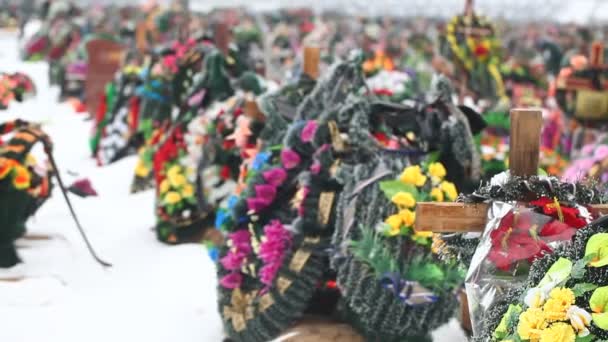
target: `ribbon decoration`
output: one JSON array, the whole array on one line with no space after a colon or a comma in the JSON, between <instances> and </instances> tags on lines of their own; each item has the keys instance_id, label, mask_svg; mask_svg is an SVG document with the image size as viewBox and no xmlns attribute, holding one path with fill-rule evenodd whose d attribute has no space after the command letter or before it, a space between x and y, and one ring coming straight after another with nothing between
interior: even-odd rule
<instances>
[{"instance_id":1,"label":"ribbon decoration","mask_svg":"<svg viewBox=\"0 0 608 342\"><path fill-rule=\"evenodd\" d=\"M383 287L390 290L407 305L414 306L437 302L438 296L415 281L410 281L403 279L399 273L395 272L388 272L382 277L380 281Z\"/></svg>"}]
</instances>

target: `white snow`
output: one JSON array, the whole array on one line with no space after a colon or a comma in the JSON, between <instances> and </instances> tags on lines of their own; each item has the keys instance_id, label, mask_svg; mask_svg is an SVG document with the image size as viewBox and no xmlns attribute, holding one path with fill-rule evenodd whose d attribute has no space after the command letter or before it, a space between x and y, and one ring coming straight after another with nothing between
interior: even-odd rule
<instances>
[{"instance_id":1,"label":"white snow","mask_svg":"<svg viewBox=\"0 0 608 342\"><path fill-rule=\"evenodd\" d=\"M24 280L17 282L0 281L0 342L104 342L141 341L218 342L222 340L221 320L217 312L215 267L209 259L203 246L194 244L171 247L157 242L153 230L153 195L151 191L135 195L128 194L136 159L132 157L100 169L89 156L88 141L91 124L65 104L57 103L57 90L48 86L46 63L21 63L17 57L16 34L0 32L0 71L22 71L33 77L38 89L37 97L21 104L12 104L8 111L0 111L0 121L18 117L42 123L54 142L55 157L64 180L68 184L76 178L88 177L100 196L85 199L70 196L77 213L99 255L115 266L107 270L93 262L85 248L58 188L54 189L53 196L28 223L28 233L33 234L47 234L55 237L49 241L18 241L19 251L24 263L8 270L0 270L0 278L25 276ZM437 341L467 341L455 320L436 333Z\"/></svg>"}]
</instances>

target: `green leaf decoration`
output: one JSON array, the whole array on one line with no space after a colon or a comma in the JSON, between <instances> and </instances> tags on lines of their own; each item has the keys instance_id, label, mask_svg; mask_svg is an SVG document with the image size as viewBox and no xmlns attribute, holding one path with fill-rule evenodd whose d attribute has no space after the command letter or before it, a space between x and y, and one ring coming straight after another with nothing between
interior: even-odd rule
<instances>
[{"instance_id":1,"label":"green leaf decoration","mask_svg":"<svg viewBox=\"0 0 608 342\"><path fill-rule=\"evenodd\" d=\"M544 170L541 168L539 168L538 171L538 175L541 176L548 176L548 173Z\"/></svg>"},{"instance_id":2,"label":"green leaf decoration","mask_svg":"<svg viewBox=\"0 0 608 342\"><path fill-rule=\"evenodd\" d=\"M543 279L539 283L537 287L541 288L546 286L552 284L556 285L568 279L573 271L573 265L571 261L565 258L560 258L552 265Z\"/></svg>"},{"instance_id":3,"label":"green leaf decoration","mask_svg":"<svg viewBox=\"0 0 608 342\"><path fill-rule=\"evenodd\" d=\"M595 267L602 267L608 265L608 233L599 233L592 236L588 241L586 247L585 253L585 257L592 255L594 255L590 261L588 266Z\"/></svg>"},{"instance_id":4,"label":"green leaf decoration","mask_svg":"<svg viewBox=\"0 0 608 342\"><path fill-rule=\"evenodd\" d=\"M576 297L579 297L588 292L596 289L598 286L594 284L588 283L580 283L573 286L572 290L573 292Z\"/></svg>"},{"instance_id":5,"label":"green leaf decoration","mask_svg":"<svg viewBox=\"0 0 608 342\"><path fill-rule=\"evenodd\" d=\"M582 337L578 337L577 335L575 342L589 342L596 341L596 337L592 334L589 334L589 335Z\"/></svg>"},{"instance_id":6,"label":"green leaf decoration","mask_svg":"<svg viewBox=\"0 0 608 342\"><path fill-rule=\"evenodd\" d=\"M494 332L494 337L498 340L503 340L507 337L509 332L517 323L519 316L522 312L522 308L520 305L516 305L510 304L507 311L503 316L501 321Z\"/></svg>"},{"instance_id":7,"label":"green leaf decoration","mask_svg":"<svg viewBox=\"0 0 608 342\"><path fill-rule=\"evenodd\" d=\"M604 286L596 289L592 295L589 301L590 308L592 312L593 321L596 326L604 330L608 330L608 314L607 310L608 308L608 286Z\"/></svg>"},{"instance_id":8,"label":"green leaf decoration","mask_svg":"<svg viewBox=\"0 0 608 342\"><path fill-rule=\"evenodd\" d=\"M386 197L390 200L393 196L400 192L404 192L411 193L418 202L419 194L415 186L410 184L406 184L398 180L391 180L389 181L384 181L380 182L380 188L384 193Z\"/></svg>"},{"instance_id":9,"label":"green leaf decoration","mask_svg":"<svg viewBox=\"0 0 608 342\"><path fill-rule=\"evenodd\" d=\"M586 266L588 262L587 260L583 259L576 261L572 269L571 276L574 279L581 279L585 276L586 272Z\"/></svg>"},{"instance_id":10,"label":"green leaf decoration","mask_svg":"<svg viewBox=\"0 0 608 342\"><path fill-rule=\"evenodd\" d=\"M426 159L425 163L430 164L439 161L440 156L440 152L438 151L434 151L436 152L429 153Z\"/></svg>"}]
</instances>

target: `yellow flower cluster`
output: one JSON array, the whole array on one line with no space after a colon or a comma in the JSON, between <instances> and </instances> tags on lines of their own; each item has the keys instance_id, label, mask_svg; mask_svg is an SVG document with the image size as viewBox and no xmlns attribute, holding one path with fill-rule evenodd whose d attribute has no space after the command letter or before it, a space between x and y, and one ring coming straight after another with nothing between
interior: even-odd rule
<instances>
[{"instance_id":1,"label":"yellow flower cluster","mask_svg":"<svg viewBox=\"0 0 608 342\"><path fill-rule=\"evenodd\" d=\"M412 166L405 168L400 177L400 179L403 183L408 184L414 185L420 187L424 186L428 178L422 173L420 166L416 165L417 166Z\"/></svg>"},{"instance_id":2,"label":"yellow flower cluster","mask_svg":"<svg viewBox=\"0 0 608 342\"><path fill-rule=\"evenodd\" d=\"M397 214L389 216L384 222L391 227L388 233L389 236L395 236L399 234L402 226L408 227L412 227L415 221L415 212L408 209L404 209L399 211Z\"/></svg>"},{"instance_id":3,"label":"yellow flower cluster","mask_svg":"<svg viewBox=\"0 0 608 342\"><path fill-rule=\"evenodd\" d=\"M587 312L575 306L575 296L572 290L565 288L554 288L549 294L549 298L542 304L542 296L537 296L533 299L536 307L530 307L520 315L517 327L517 333L521 339L533 342L575 342L577 333L581 334L588 333L587 327L591 323Z\"/></svg>"},{"instance_id":4,"label":"yellow flower cluster","mask_svg":"<svg viewBox=\"0 0 608 342\"><path fill-rule=\"evenodd\" d=\"M180 165L172 165L167 172L167 177L163 179L159 186L159 191L163 198L165 203L171 205L175 205L185 198L190 198L194 196L194 189L192 185L188 183L186 177L183 173L187 171L183 169Z\"/></svg>"},{"instance_id":5,"label":"yellow flower cluster","mask_svg":"<svg viewBox=\"0 0 608 342\"><path fill-rule=\"evenodd\" d=\"M29 188L31 184L31 174L29 170L25 167L15 160L2 157L0 157L0 181L12 174L12 180L13 186L17 189L21 190Z\"/></svg>"}]
</instances>

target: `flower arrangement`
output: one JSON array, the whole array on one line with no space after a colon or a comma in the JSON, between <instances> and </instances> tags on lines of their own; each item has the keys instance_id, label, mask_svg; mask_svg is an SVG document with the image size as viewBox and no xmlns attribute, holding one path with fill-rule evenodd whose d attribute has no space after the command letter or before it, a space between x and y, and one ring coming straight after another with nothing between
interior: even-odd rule
<instances>
[{"instance_id":1,"label":"flower arrangement","mask_svg":"<svg viewBox=\"0 0 608 342\"><path fill-rule=\"evenodd\" d=\"M605 309L608 302L608 283L605 276L608 264L606 223L606 219L602 218L576 234L571 245L560 249L553 255L546 256L534 263L527 282L519 288L509 293L506 299L500 302L492 311L492 320L490 326L481 337L497 341L553 341L557 342L576 341L596 341L605 340L608 336L608 316Z\"/></svg>"}]
</instances>

